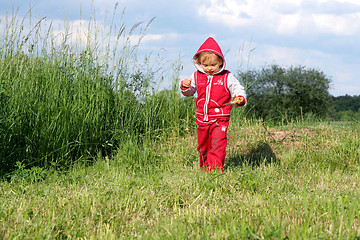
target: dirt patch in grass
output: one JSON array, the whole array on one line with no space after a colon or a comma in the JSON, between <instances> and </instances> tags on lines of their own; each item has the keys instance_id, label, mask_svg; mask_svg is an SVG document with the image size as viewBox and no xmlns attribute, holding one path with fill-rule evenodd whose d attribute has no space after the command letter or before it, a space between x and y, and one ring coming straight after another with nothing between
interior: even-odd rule
<instances>
[{"instance_id":1,"label":"dirt patch in grass","mask_svg":"<svg viewBox=\"0 0 360 240\"><path fill-rule=\"evenodd\" d=\"M251 162L260 163L264 160L274 162L278 162L286 152L292 149L303 150L307 152L322 148L327 147L327 139L337 133L336 133L326 126L309 127L296 127L286 126L286 128L276 127L268 127L260 123L256 127L252 126L252 127L243 126L229 131L229 142L227 151L229 160L231 161L240 163L247 160L251 160Z\"/></svg>"}]
</instances>

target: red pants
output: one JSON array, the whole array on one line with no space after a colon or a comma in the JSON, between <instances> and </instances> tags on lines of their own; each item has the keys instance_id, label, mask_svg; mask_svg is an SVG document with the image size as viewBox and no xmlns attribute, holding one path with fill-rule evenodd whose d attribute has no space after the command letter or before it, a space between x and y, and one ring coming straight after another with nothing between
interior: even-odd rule
<instances>
[{"instance_id":1,"label":"red pants","mask_svg":"<svg viewBox=\"0 0 360 240\"><path fill-rule=\"evenodd\" d=\"M223 171L224 167L224 161L226 153L227 139L227 129L230 121L218 121L212 124L204 125L198 124L198 130L197 128L198 138L198 146L197 150L199 151L200 155L200 167L206 171L210 171L217 170Z\"/></svg>"}]
</instances>

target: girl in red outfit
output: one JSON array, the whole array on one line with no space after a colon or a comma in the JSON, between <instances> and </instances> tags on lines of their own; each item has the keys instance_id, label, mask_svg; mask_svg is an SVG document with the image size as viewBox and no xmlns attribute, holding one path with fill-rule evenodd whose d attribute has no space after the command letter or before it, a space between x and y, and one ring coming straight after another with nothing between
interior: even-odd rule
<instances>
[{"instance_id":1,"label":"girl in red outfit","mask_svg":"<svg viewBox=\"0 0 360 240\"><path fill-rule=\"evenodd\" d=\"M188 96L193 96L197 91L196 105L197 109L196 111L197 117L196 122L198 126L197 132L198 134L198 145L197 149L200 154L200 167L207 171L219 170L223 172L224 166L224 161L226 152L227 140L226 136L232 107L231 100L238 106L245 106L246 102L246 94L244 88L234 76L229 71L225 70L225 59L219 46L215 40L210 37L202 44L196 53L193 58L197 71L193 73L191 79L185 79L180 82L180 87L183 95Z\"/></svg>"}]
</instances>

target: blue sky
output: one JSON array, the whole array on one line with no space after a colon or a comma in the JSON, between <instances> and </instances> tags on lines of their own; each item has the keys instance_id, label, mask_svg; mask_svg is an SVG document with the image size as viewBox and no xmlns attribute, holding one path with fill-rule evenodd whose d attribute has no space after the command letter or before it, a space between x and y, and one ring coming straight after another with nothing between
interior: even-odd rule
<instances>
[{"instance_id":1,"label":"blue sky","mask_svg":"<svg viewBox=\"0 0 360 240\"><path fill-rule=\"evenodd\" d=\"M19 9L18 16L24 16L32 5L32 13L42 17L46 17L46 21L69 21L75 23L81 18L87 20L91 9L95 10L97 19L102 19L112 13L117 2L120 14L125 7L125 14L123 18L117 17L114 22L120 25L122 21L129 27L139 22L147 22L156 17L146 32L147 35L141 46L144 51L156 52L163 48L169 61L175 61L180 55L183 66L182 76L188 76L195 70L191 58L198 48L208 36L212 36L217 40L226 56L227 68L235 73L241 64L242 70L251 69L257 69L274 63L284 67L301 65L323 71L332 81L330 93L335 96L346 95L360 95L359 71L360 67L360 1L356 0L185 0L178 1L160 0L53 0L0 0L0 19L4 19L7 9L10 13L14 7Z\"/></svg>"}]
</instances>

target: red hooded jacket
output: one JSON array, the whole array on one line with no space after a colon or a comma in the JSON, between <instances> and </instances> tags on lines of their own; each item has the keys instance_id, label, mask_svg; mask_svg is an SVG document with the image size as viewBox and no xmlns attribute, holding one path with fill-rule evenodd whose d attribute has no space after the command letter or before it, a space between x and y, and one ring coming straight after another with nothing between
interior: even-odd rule
<instances>
[{"instance_id":1,"label":"red hooded jacket","mask_svg":"<svg viewBox=\"0 0 360 240\"><path fill-rule=\"evenodd\" d=\"M216 41L211 36L202 44L194 56L194 57L200 53L205 52L211 52L216 54L223 59L223 64L215 74L211 75L206 74L200 65L195 62L194 63L197 70L192 76L191 86L187 89L181 88L183 95L188 96L193 96L197 92L196 104L197 110L196 112L197 116L196 123L201 124L214 122L217 120L229 120L232 107L232 105L225 105L230 102L232 97L237 96L242 96L246 99L246 95L244 89L239 82L229 71L225 70L225 60L222 52Z\"/></svg>"}]
</instances>

